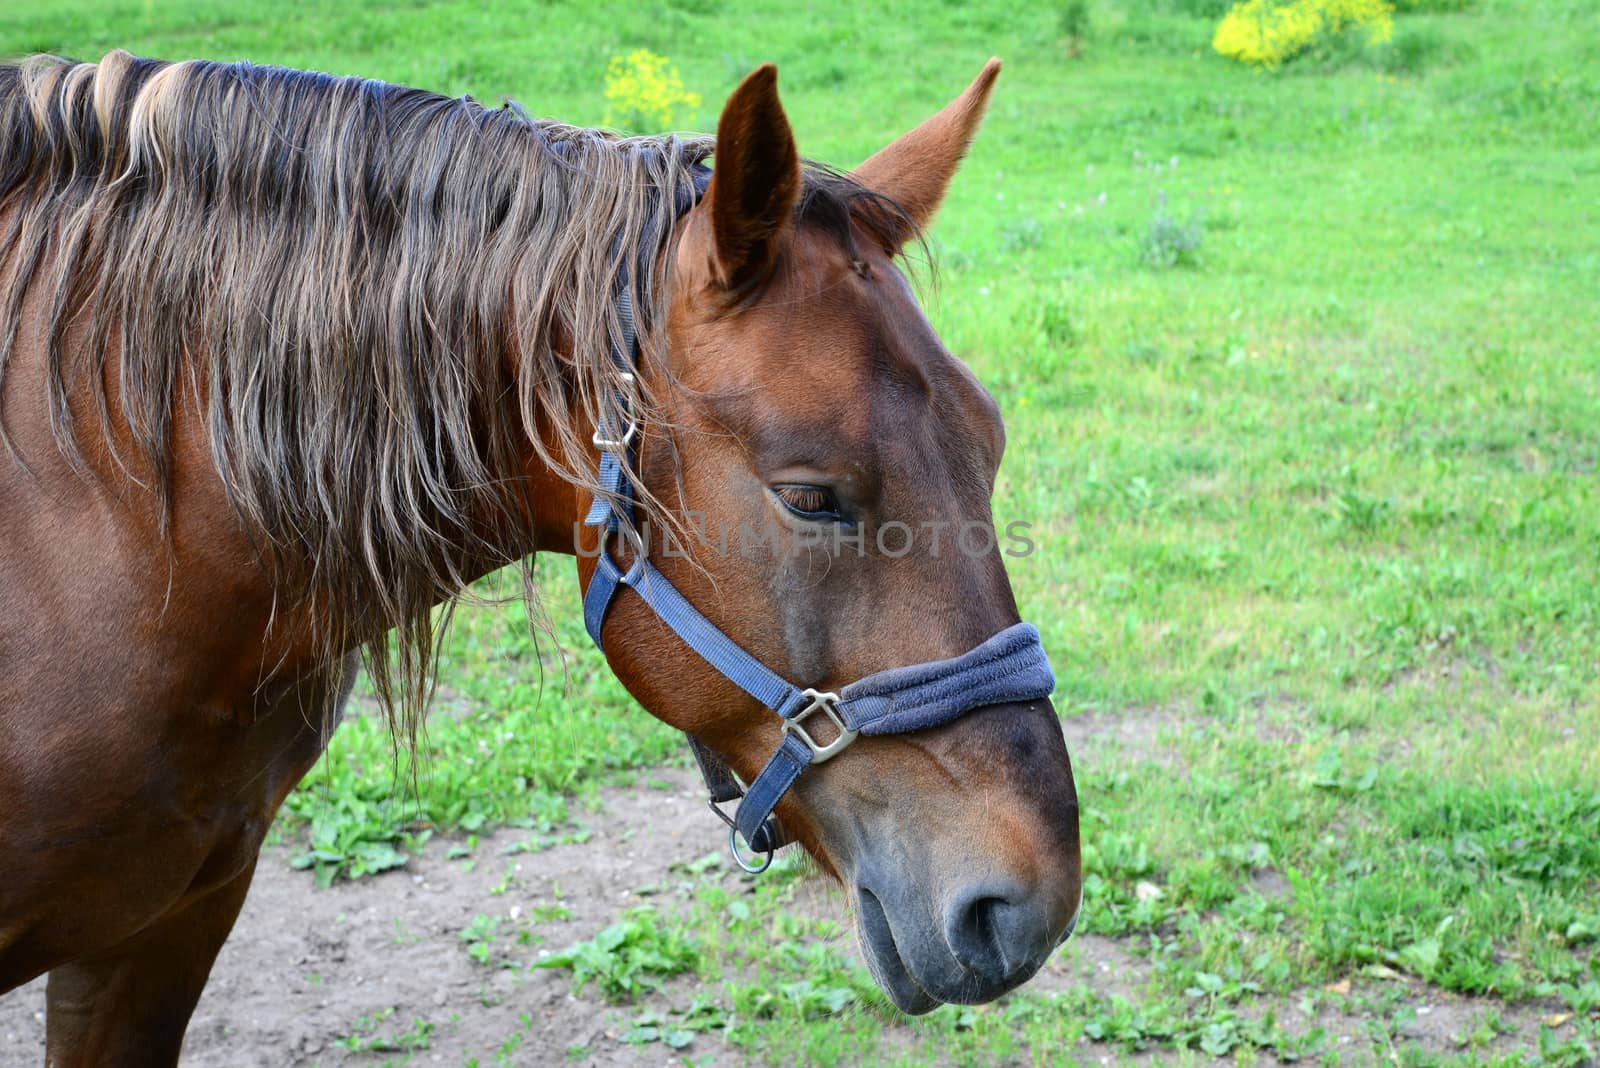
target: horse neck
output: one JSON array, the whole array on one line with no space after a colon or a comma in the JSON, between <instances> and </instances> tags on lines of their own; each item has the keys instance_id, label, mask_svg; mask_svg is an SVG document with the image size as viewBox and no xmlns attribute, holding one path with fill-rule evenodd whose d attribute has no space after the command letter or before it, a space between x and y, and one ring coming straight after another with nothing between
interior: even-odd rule
<instances>
[{"instance_id":1,"label":"horse neck","mask_svg":"<svg viewBox=\"0 0 1600 1068\"><path fill-rule=\"evenodd\" d=\"M511 546L509 555L518 557L540 552L574 555L578 550L577 538L589 503L586 494L539 458L531 448L524 462L524 474L516 507L521 518L523 531L531 536L530 544ZM546 453L554 454L562 447L553 433L546 430L542 433Z\"/></svg>"}]
</instances>

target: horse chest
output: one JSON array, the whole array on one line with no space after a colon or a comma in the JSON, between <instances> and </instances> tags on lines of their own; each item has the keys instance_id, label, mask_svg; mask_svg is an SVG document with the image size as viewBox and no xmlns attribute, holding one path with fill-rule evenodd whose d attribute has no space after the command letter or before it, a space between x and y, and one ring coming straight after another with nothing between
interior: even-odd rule
<instances>
[{"instance_id":1,"label":"horse chest","mask_svg":"<svg viewBox=\"0 0 1600 1068\"><path fill-rule=\"evenodd\" d=\"M0 882L0 987L95 945L109 946L238 877L253 863L275 811L322 751L324 716L331 727L354 673L340 668L263 689L160 704L157 694L174 697L168 673L156 673L125 689L127 697L93 706L59 707L59 717L24 716L16 705L0 705L0 859L8 876Z\"/></svg>"}]
</instances>

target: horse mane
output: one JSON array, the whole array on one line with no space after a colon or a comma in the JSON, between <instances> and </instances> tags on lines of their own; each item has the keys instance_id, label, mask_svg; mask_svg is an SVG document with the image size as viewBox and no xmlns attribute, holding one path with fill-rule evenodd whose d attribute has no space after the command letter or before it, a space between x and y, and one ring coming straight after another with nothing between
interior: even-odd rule
<instances>
[{"instance_id":1,"label":"horse mane","mask_svg":"<svg viewBox=\"0 0 1600 1068\"><path fill-rule=\"evenodd\" d=\"M103 435L125 471L138 471L169 513L173 408L187 395L205 416L212 460L231 502L284 592L331 607L323 643L329 655L356 643L396 733L414 742L449 613L470 582L454 561L521 565L525 593L532 595L530 558L509 559L507 546L532 546L522 499L527 453L584 492L600 492L586 440L604 413L617 426L612 343L623 335L614 294L618 276L630 278L643 360L660 363L671 257L660 254L715 145L711 137L629 137L530 118L513 104L497 108L376 81L240 63L147 61L118 50L94 65L41 56L0 67L0 277L0 389L19 334L24 300L34 291L47 302L50 423L64 455L83 463L68 400L69 381L96 382ZM916 232L906 215L846 177L808 164L799 214L849 246L853 220L895 249ZM133 457L122 457L113 438L113 404L131 439ZM660 407L644 393L633 416L652 423ZM107 397L111 361L121 388Z\"/></svg>"}]
</instances>

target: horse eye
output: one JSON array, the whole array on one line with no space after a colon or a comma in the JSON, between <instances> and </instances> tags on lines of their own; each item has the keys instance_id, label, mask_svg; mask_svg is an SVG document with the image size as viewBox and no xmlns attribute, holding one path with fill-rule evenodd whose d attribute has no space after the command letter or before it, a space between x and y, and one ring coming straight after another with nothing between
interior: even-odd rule
<instances>
[{"instance_id":1,"label":"horse eye","mask_svg":"<svg viewBox=\"0 0 1600 1068\"><path fill-rule=\"evenodd\" d=\"M781 485L774 487L774 491L784 506L792 513L801 518L816 521L838 521L842 519L842 512L837 498L833 491L827 488L811 485Z\"/></svg>"}]
</instances>

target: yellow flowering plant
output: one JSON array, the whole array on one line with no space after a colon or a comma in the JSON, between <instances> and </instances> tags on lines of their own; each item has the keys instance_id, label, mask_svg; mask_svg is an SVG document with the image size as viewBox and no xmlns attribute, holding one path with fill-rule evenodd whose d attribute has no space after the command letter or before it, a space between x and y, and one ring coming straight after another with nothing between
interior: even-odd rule
<instances>
[{"instance_id":1,"label":"yellow flowering plant","mask_svg":"<svg viewBox=\"0 0 1600 1068\"><path fill-rule=\"evenodd\" d=\"M686 90L677 68L666 58L643 48L634 50L625 57L613 56L608 66L604 92L608 107L604 120L605 125L640 132L670 129L677 109L697 110L702 102L700 94Z\"/></svg>"},{"instance_id":2,"label":"yellow flowering plant","mask_svg":"<svg viewBox=\"0 0 1600 1068\"><path fill-rule=\"evenodd\" d=\"M1371 45L1392 40L1394 7L1390 0L1238 0L1217 27L1213 40L1213 50L1224 56L1255 66L1276 67L1302 52L1348 32L1360 32Z\"/></svg>"}]
</instances>

